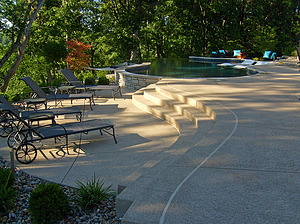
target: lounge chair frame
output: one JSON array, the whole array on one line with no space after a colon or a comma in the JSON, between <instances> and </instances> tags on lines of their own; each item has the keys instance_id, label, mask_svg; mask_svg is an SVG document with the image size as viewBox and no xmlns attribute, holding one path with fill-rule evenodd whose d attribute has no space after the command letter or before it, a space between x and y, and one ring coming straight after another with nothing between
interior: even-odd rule
<instances>
[{"instance_id":1,"label":"lounge chair frame","mask_svg":"<svg viewBox=\"0 0 300 224\"><path fill-rule=\"evenodd\" d=\"M86 134L91 131L99 130L101 135L103 135L103 132L112 136L116 144L117 144L115 133L114 125L106 122L100 119L89 120L78 122L69 123L63 124L58 124L42 126L34 127L27 122L23 119L8 109L4 112L15 118L16 119L23 124L22 128L10 134L7 139L8 144L14 145L15 151L15 157L19 162L24 164L28 164L34 161L37 155L37 148L33 143L37 142L41 142L42 140L54 138L55 139L63 137L67 140L65 144L68 154L68 136L75 134L84 133Z\"/></svg>"},{"instance_id":2,"label":"lounge chair frame","mask_svg":"<svg viewBox=\"0 0 300 224\"><path fill-rule=\"evenodd\" d=\"M84 99L84 100L88 99L89 101L90 107L92 111L92 104L95 105L94 99L93 98L93 94L86 93L72 94L49 94L47 95L42 89L42 88L37 85L30 77L26 76L21 78L19 79L23 81L35 92L35 93L38 98L45 98L47 103L47 101L55 101L55 105L57 106L63 100L71 100L71 104L73 100L80 99ZM29 101L25 101L25 103L32 103Z\"/></svg>"},{"instance_id":3,"label":"lounge chair frame","mask_svg":"<svg viewBox=\"0 0 300 224\"><path fill-rule=\"evenodd\" d=\"M37 121L39 124L39 121L44 120L52 120L53 125L55 122L55 117L59 116L60 115L75 114L78 121L81 121L82 117L82 112L79 108L75 107L57 108L49 109L35 110L25 111L21 111L16 107L13 105L8 101L0 94L0 101L2 104L1 103L0 107L4 108L4 110L1 110L0 114L1 118L0 127L0 136L3 137L7 137L10 133L16 129L19 129L19 125L20 123L18 122L6 113L2 111L11 111L12 114L18 115L29 122L30 123Z\"/></svg>"},{"instance_id":4,"label":"lounge chair frame","mask_svg":"<svg viewBox=\"0 0 300 224\"><path fill-rule=\"evenodd\" d=\"M95 91L107 90L111 90L112 92L113 99L115 100L115 95L119 93L122 98L121 87L118 85L85 85L75 76L71 70L67 69L62 69L64 70L59 70L67 80L70 85L75 86L76 91L77 90L86 92L87 91L92 91L93 93L93 95L95 95Z\"/></svg>"}]
</instances>

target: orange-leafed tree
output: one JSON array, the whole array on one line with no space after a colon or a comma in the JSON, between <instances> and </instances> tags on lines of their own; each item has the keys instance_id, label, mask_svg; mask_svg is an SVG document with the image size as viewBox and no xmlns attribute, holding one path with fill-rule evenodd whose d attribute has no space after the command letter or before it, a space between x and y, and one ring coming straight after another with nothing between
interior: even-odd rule
<instances>
[{"instance_id":1,"label":"orange-leafed tree","mask_svg":"<svg viewBox=\"0 0 300 224\"><path fill-rule=\"evenodd\" d=\"M72 71L76 71L81 70L85 67L89 66L90 60L90 56L89 49L93 46L77 41L79 40L73 40L71 41L67 41L67 46L69 53L67 57L67 62L68 68L72 70Z\"/></svg>"}]
</instances>

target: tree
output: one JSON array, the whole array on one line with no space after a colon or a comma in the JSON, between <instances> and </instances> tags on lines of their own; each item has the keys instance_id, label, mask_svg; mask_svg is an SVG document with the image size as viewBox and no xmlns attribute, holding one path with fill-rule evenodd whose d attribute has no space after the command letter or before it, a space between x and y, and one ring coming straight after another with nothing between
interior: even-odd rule
<instances>
[{"instance_id":1,"label":"tree","mask_svg":"<svg viewBox=\"0 0 300 224\"><path fill-rule=\"evenodd\" d=\"M116 21L115 32L122 33L122 41L130 52L130 61L136 60L137 53L141 61L140 42L141 42L140 37L140 30L142 25L146 22L147 18L147 13L150 9L159 4L163 3L165 0L121 0L116 0L110 1L106 0L105 3L112 14L115 21Z\"/></svg>"},{"instance_id":2,"label":"tree","mask_svg":"<svg viewBox=\"0 0 300 224\"><path fill-rule=\"evenodd\" d=\"M21 26L18 32L17 38L12 38L13 43L12 44L9 50L4 56L1 60L0 65L0 69L1 69L5 62L11 57L14 52L18 49L18 53L13 64L9 70L8 70L6 75L3 80L2 86L1 87L1 91L4 92L6 91L8 84L10 80L15 73L18 67L21 62L23 57L30 38L30 29L39 11L44 3L45 0L40 0L33 10L33 12L31 12L31 10L33 6L36 1L30 2L28 3L26 13L24 16L24 20L22 21L23 27Z\"/></svg>"},{"instance_id":3,"label":"tree","mask_svg":"<svg viewBox=\"0 0 300 224\"><path fill-rule=\"evenodd\" d=\"M74 71L81 70L85 67L89 66L90 60L90 55L86 52L92 47L91 45L87 45L81 42L78 42L78 40L73 40L71 41L67 41L69 52L67 59L67 63L69 68Z\"/></svg>"}]
</instances>

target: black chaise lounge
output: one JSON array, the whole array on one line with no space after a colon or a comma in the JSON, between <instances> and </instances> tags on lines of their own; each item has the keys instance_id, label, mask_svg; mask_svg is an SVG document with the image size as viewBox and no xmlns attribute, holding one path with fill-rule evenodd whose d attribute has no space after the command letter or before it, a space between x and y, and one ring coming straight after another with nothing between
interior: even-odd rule
<instances>
[{"instance_id":1,"label":"black chaise lounge","mask_svg":"<svg viewBox=\"0 0 300 224\"><path fill-rule=\"evenodd\" d=\"M38 110L22 111L20 110L8 101L0 94L0 101L2 104L1 107L3 107L2 105L4 105L13 113L17 115L30 122L44 120L52 120L52 123L56 122L54 121L55 117L60 115L75 114L77 119L77 120L81 121L82 116L82 112L79 108L75 107L66 107L62 108L44 109ZM18 129L19 127L18 122L15 122L4 113L0 113L1 117L0 128L0 136L3 137L7 137L14 129Z\"/></svg>"},{"instance_id":2,"label":"black chaise lounge","mask_svg":"<svg viewBox=\"0 0 300 224\"><path fill-rule=\"evenodd\" d=\"M87 133L91 131L99 130L101 135L105 132L113 137L116 144L117 142L115 135L114 125L106 122L100 119L89 120L78 122L68 123L59 125L59 124L50 125L44 126L33 127L27 122L19 116L14 114L14 113L4 106L0 107L3 112L8 113L18 121L23 124L23 128L11 133L7 139L7 143L9 147L14 146L15 150L15 157L19 162L24 164L28 164L35 160L37 153L37 149L34 143L39 142L45 139L66 137L66 141L67 153L68 151L68 136L74 134L83 133Z\"/></svg>"},{"instance_id":3,"label":"black chaise lounge","mask_svg":"<svg viewBox=\"0 0 300 224\"><path fill-rule=\"evenodd\" d=\"M75 86L76 91L77 90L86 92L87 91L92 91L94 92L98 90L98 91L105 90L111 90L113 98L115 99L115 95L119 93L122 98L122 96L121 89L119 85L85 85L80 81L78 79L73 73L71 70L67 69L62 69L64 70L59 70L64 76L66 78L70 85Z\"/></svg>"},{"instance_id":4,"label":"black chaise lounge","mask_svg":"<svg viewBox=\"0 0 300 224\"><path fill-rule=\"evenodd\" d=\"M42 99L46 99L46 103L48 101L53 101L53 99L56 103L56 105L58 101L65 100L73 100L82 99L86 100L87 98L89 101L90 107L92 111L92 104L94 104L95 105L93 97L93 94L88 93L68 94L46 94L42 89L42 88L37 85L30 77L26 76L19 79L23 81L34 91L38 98Z\"/></svg>"}]
</instances>

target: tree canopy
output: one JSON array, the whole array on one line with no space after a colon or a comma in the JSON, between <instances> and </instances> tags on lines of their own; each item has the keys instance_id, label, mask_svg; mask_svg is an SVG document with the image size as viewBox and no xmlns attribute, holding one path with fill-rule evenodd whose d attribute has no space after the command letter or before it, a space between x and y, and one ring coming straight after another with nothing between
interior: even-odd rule
<instances>
[{"instance_id":1,"label":"tree canopy","mask_svg":"<svg viewBox=\"0 0 300 224\"><path fill-rule=\"evenodd\" d=\"M2 85L2 91L12 91L11 83L20 76L29 75L36 78L40 83L49 83L58 77L57 70L67 66L68 49L67 45L68 41L77 40L84 45L91 46L88 51L90 58L90 66L97 67L106 66L126 61L133 61L140 62L159 57L186 57L190 55L209 56L212 50L219 49L241 49L249 57L260 57L265 50L276 51L278 55L291 54L300 47L299 9L300 4L299 0L184 0L81 0L45 0L0 0L0 78ZM19 64L14 67L16 61L22 52L23 49L24 53ZM10 73L12 68L17 68L14 73Z\"/></svg>"}]
</instances>

